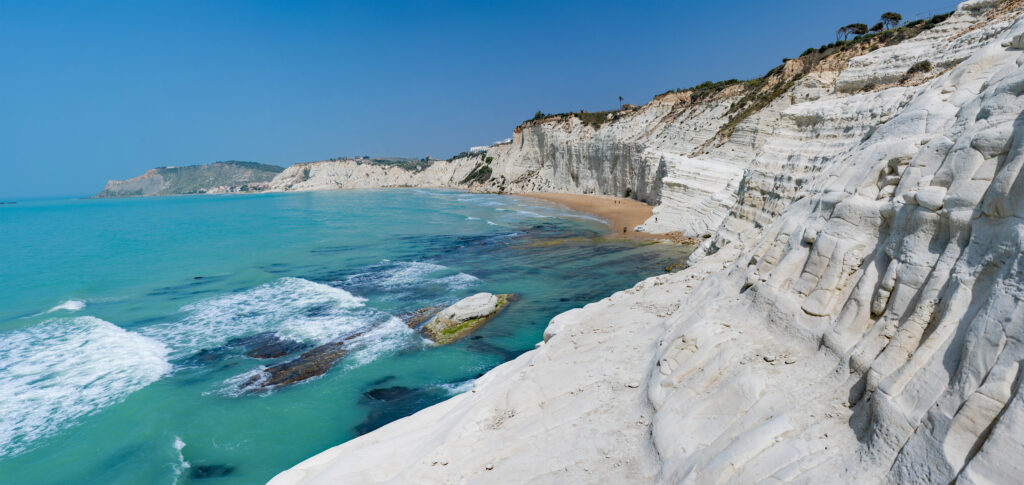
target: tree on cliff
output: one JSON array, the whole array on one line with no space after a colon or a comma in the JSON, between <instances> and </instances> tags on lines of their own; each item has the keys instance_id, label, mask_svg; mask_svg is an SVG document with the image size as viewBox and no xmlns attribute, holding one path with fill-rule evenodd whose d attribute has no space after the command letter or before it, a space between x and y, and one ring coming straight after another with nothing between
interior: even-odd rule
<instances>
[{"instance_id":1,"label":"tree on cliff","mask_svg":"<svg viewBox=\"0 0 1024 485\"><path fill-rule=\"evenodd\" d=\"M837 42L845 40L849 35L848 28L849 27L845 26L838 29L837 28L836 34L836 38Z\"/></svg>"},{"instance_id":2,"label":"tree on cliff","mask_svg":"<svg viewBox=\"0 0 1024 485\"><path fill-rule=\"evenodd\" d=\"M854 24L850 24L837 30L837 40L842 40L844 41L848 39L850 35L856 36L866 34L869 30L867 25L862 23L856 23Z\"/></svg>"},{"instance_id":3,"label":"tree on cliff","mask_svg":"<svg viewBox=\"0 0 1024 485\"><path fill-rule=\"evenodd\" d=\"M881 23L888 29L894 28L899 24L903 17L899 13L893 12L885 12L881 17Z\"/></svg>"}]
</instances>

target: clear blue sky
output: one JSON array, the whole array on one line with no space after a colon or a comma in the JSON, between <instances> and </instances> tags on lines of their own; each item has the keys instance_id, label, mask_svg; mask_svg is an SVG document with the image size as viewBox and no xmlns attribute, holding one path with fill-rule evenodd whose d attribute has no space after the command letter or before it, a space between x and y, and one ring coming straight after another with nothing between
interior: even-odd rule
<instances>
[{"instance_id":1,"label":"clear blue sky","mask_svg":"<svg viewBox=\"0 0 1024 485\"><path fill-rule=\"evenodd\" d=\"M808 47L833 41L836 27L854 22L872 23L884 10L896 10L912 20L916 12L952 11L956 2L915 0L799 1L610 1L408 2L52 1L0 0L0 201L35 197L93 195L109 180L128 178L154 166L192 164L233 159L285 165L343 155L400 156L445 158L472 145L486 144L511 136L513 127L539 110L554 112L611 109L621 94L630 103L644 103L658 93L708 80L756 77Z\"/></svg>"}]
</instances>

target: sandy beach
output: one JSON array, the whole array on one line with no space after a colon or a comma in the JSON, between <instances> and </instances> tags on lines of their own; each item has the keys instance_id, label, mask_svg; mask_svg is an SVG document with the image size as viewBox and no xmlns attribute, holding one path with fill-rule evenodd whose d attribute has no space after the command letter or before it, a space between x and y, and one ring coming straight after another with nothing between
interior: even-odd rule
<instances>
[{"instance_id":1,"label":"sandy beach","mask_svg":"<svg viewBox=\"0 0 1024 485\"><path fill-rule=\"evenodd\" d=\"M595 215L607 221L609 229L609 236L615 238L640 239L665 239L667 235L641 232L637 232L633 229L647 220L652 214L653 207L641 202L631 199L602 195L587 195L563 193L525 193L516 195L549 201L579 212L584 212Z\"/></svg>"}]
</instances>

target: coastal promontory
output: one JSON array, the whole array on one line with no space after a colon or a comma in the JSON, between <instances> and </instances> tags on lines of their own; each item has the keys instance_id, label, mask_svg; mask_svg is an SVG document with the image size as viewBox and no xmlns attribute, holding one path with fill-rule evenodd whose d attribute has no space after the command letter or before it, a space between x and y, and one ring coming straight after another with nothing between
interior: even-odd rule
<instances>
[{"instance_id":1,"label":"coastal promontory","mask_svg":"<svg viewBox=\"0 0 1024 485\"><path fill-rule=\"evenodd\" d=\"M284 167L252 162L226 161L201 165L158 167L147 171L142 175L124 180L110 180L102 192L95 196L98 198L171 195L262 191L275 176L283 171Z\"/></svg>"}]
</instances>

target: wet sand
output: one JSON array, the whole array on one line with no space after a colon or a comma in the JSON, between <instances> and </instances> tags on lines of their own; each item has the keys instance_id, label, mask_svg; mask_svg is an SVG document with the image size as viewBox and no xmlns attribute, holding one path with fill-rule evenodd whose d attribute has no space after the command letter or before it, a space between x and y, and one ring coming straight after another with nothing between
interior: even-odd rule
<instances>
[{"instance_id":1,"label":"wet sand","mask_svg":"<svg viewBox=\"0 0 1024 485\"><path fill-rule=\"evenodd\" d=\"M673 238L668 234L657 234L633 231L635 227L643 223L652 215L653 207L641 202L631 199L601 195L586 195L562 193L525 193L516 195L549 201L579 212L584 212L595 215L607 221L609 229L609 237L629 239L659 240Z\"/></svg>"}]
</instances>

